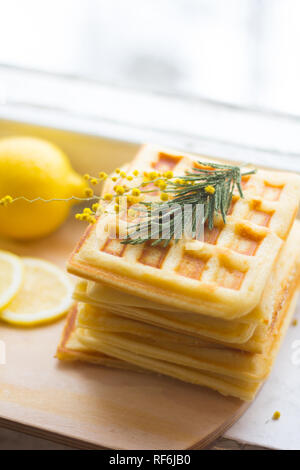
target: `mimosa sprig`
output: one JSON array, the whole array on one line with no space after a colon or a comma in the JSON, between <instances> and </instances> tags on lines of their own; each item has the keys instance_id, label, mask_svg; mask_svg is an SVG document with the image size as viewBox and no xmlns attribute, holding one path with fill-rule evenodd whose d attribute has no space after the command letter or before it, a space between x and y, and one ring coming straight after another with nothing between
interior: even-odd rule
<instances>
[{"instance_id":1,"label":"mimosa sprig","mask_svg":"<svg viewBox=\"0 0 300 470\"><path fill-rule=\"evenodd\" d=\"M141 224L135 226L135 230L130 233L122 243L129 244L140 244L152 239L152 246L162 243L166 247L172 239L178 240L184 231L184 225L187 221L182 216L184 205L188 205L192 208L190 214L192 231L195 232L197 228L197 207L200 203L204 208L204 215L203 224L207 221L209 229L212 230L214 226L214 216L220 214L225 224L226 222L226 216L230 208L235 187L237 187L239 194L243 199L243 193L241 185L241 177L256 173L255 169L250 170L241 174L240 168L235 166L198 162L198 166L187 172L185 176L168 181L162 199L169 202L164 202L154 210L148 202L142 203L146 210L145 221ZM168 233L168 238L164 238L166 233Z\"/></svg>"},{"instance_id":2,"label":"mimosa sprig","mask_svg":"<svg viewBox=\"0 0 300 470\"><path fill-rule=\"evenodd\" d=\"M165 246L173 239L177 238L178 233L184 228L180 208L187 204L191 206L192 228L196 227L196 208L201 203L204 208L204 221L208 221L209 230L213 228L215 215L220 214L225 224L227 214L231 205L233 193L236 187L242 199L243 195L240 177L253 174L257 171L252 169L242 173L238 166L198 162L198 165L181 176L174 176L172 170L161 173L155 171L145 172L142 175L136 170L129 174L119 169L115 170L114 174L110 177L104 172L100 172L97 178L86 174L84 177L91 187L86 189L84 198L72 197L68 199L49 199L37 198L30 200L21 196L14 198L10 196L6 196L0 199L0 205L5 206L17 201L22 200L32 203L38 201L49 202L74 200L80 202L93 202L91 208L87 207L80 213L76 214L76 219L86 221L93 224L97 221L97 216L104 212L108 212L113 204L113 211L119 213L121 209L120 198L126 198L128 205L140 204L139 212L143 222L132 226L129 235L121 242L125 244L139 244L151 240L153 245L163 242ZM92 187L110 178L115 185L111 193L106 193L102 196L95 195ZM152 193L159 196L156 209L152 210L151 202L142 200ZM162 239L160 234L165 233L167 223L169 227L169 237ZM152 241L154 226L155 240Z\"/></svg>"}]
</instances>

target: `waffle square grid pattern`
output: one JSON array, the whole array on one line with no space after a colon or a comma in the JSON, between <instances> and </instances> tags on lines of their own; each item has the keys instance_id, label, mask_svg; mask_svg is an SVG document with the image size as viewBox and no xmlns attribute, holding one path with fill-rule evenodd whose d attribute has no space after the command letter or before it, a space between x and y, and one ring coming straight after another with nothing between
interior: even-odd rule
<instances>
[{"instance_id":1,"label":"waffle square grid pattern","mask_svg":"<svg viewBox=\"0 0 300 470\"><path fill-rule=\"evenodd\" d=\"M138 279L146 295L150 285L165 290L157 295L162 304L170 302L166 298L168 291L176 292L183 297L191 296L195 311L195 297L203 301L199 313L231 319L245 315L254 308L260 298L283 241L287 236L295 217L299 198L300 184L297 176L260 170L257 174L242 178L243 199L235 192L225 226L221 218L216 218L215 227L211 232L206 226L204 232L204 241L192 240L180 240L177 244L173 242L166 248L160 246L152 247L150 243L134 246L121 244L121 240L110 238L110 232L113 222L111 216L99 218L97 230L91 231L79 250L74 256L74 260L92 265L115 273L125 280ZM172 170L175 176L182 176L186 170L196 165L199 158L168 151L162 151L150 146L144 146L132 164L140 172L155 170L160 172ZM157 194L147 193L147 200L155 200ZM208 159L199 157L204 163Z\"/></svg>"}]
</instances>

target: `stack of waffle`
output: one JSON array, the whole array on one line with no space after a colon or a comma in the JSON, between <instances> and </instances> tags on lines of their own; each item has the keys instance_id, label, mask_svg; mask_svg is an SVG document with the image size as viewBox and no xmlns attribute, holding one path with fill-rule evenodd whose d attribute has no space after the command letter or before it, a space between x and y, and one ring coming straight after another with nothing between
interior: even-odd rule
<instances>
[{"instance_id":1,"label":"stack of waffle","mask_svg":"<svg viewBox=\"0 0 300 470\"><path fill-rule=\"evenodd\" d=\"M70 272L80 277L75 293L76 303L68 317L57 354L61 360L80 360L108 366L150 371L214 389L225 395L230 395L246 400L252 400L271 369L282 340L289 325L296 305L300 263L300 222L294 221L298 209L300 190L299 177L291 174L259 170L256 174L242 178L243 199L235 193L225 224L217 217L213 230L204 229L204 241L183 239L166 247L150 244L124 245L120 239L111 236L115 231L115 217L105 214L99 217L97 224L89 227L71 257L68 268ZM127 169L143 172L153 170L160 172L168 170L179 176L196 164L196 157L145 145ZM149 193L154 200L156 193ZM201 161L213 162L201 157Z\"/></svg>"}]
</instances>

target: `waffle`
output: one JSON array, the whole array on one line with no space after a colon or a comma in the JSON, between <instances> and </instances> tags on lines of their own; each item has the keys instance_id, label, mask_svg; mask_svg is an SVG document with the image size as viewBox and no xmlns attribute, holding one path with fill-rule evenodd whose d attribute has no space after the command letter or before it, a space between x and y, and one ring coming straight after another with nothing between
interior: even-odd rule
<instances>
[{"instance_id":1,"label":"waffle","mask_svg":"<svg viewBox=\"0 0 300 470\"><path fill-rule=\"evenodd\" d=\"M293 225L300 198L300 178L292 174L259 170L257 174L242 177L244 200L235 191L225 226L221 218L216 216L213 230L204 229L204 241L182 239L177 244L172 241L166 248L161 245L154 247L148 242L141 245L123 245L121 237L127 223L137 223L126 214L118 216L119 228L108 203L108 212L98 217L96 225L89 227L73 253L68 265L68 270L84 279L77 286L74 297L80 302L69 315L57 354L60 359L84 361L114 367L159 373L191 383L210 387L225 395L231 395L244 400L252 400L269 373L295 308L300 266L299 222ZM172 170L175 176L183 175L185 171L198 165L197 160L208 162L212 160L145 145L131 164L127 164L126 171L136 169L142 174L151 170L161 172ZM155 189L143 199L155 202L159 195L152 182L145 189ZM103 191L111 192L113 183L108 180ZM116 231L120 235L117 239L111 235Z\"/></svg>"},{"instance_id":2,"label":"waffle","mask_svg":"<svg viewBox=\"0 0 300 470\"><path fill-rule=\"evenodd\" d=\"M245 200L235 194L226 226L219 219L212 231L205 229L204 242L180 240L177 244L171 242L167 249L160 246L151 247L149 243L133 246L123 245L119 239L110 239L110 230L114 228L111 216L101 216L95 226L89 228L72 255L68 265L69 271L83 278L102 283L127 293L177 309L226 320L240 319L252 313L254 318L247 318L252 321L256 319L269 321L258 307L269 276L285 239L288 235L297 211L300 191L299 177L285 173L268 172L260 170L257 174L246 177L242 182ZM175 175L181 175L195 164L196 157L166 150L162 151L154 147L144 146L134 162L134 167L141 171L172 169Z\"/></svg>"},{"instance_id":3,"label":"waffle","mask_svg":"<svg viewBox=\"0 0 300 470\"><path fill-rule=\"evenodd\" d=\"M103 353L92 350L82 344L77 338L76 323L78 308L77 304L74 304L69 313L67 318L56 354L56 356L60 361L71 362L77 361L90 363L104 366L130 370L140 370L138 367L109 356Z\"/></svg>"},{"instance_id":4,"label":"waffle","mask_svg":"<svg viewBox=\"0 0 300 470\"><path fill-rule=\"evenodd\" d=\"M296 284L289 297L282 302L275 315L272 323L264 335L265 353L261 354L247 353L190 336L149 325L139 321L130 320L100 309L96 309L85 304L80 304L77 323L80 332L80 341L86 342L84 337L87 331L88 342L92 336L101 346L103 341L114 347L137 354L171 362L184 366L216 373L233 378L257 382L264 380L269 373L272 362L270 351L273 339L278 333L285 318L291 302L296 297Z\"/></svg>"},{"instance_id":5,"label":"waffle","mask_svg":"<svg viewBox=\"0 0 300 470\"><path fill-rule=\"evenodd\" d=\"M77 309L79 306L75 305L68 315L65 327L57 350L56 357L60 360L70 362L81 362L127 370L132 370L138 372L154 372L171 376L177 379L192 383L209 387L226 395L237 396L244 400L251 400L258 388L257 384L250 385L243 381L233 380L230 382L225 378L212 374L199 372L192 369L169 364L162 361L135 356L135 360L141 365L134 365L126 361L117 359L94 349L90 346L87 346L77 339L78 334L83 332L75 328L78 313ZM86 329L85 334L86 342L90 331ZM144 369L146 363L150 368Z\"/></svg>"},{"instance_id":6,"label":"waffle","mask_svg":"<svg viewBox=\"0 0 300 470\"><path fill-rule=\"evenodd\" d=\"M234 348L252 352L263 352L266 347L265 339L269 328L274 322L283 302L293 295L299 278L299 270L297 262L300 257L300 222L296 221L283 248L265 289L258 310L264 311L265 316L269 321L262 324L223 320L192 313L169 309L162 305L154 304L149 305L146 300L122 293L104 285L94 283L80 282L76 287L74 296L76 300L87 303L106 311L154 325L179 332L216 341Z\"/></svg>"},{"instance_id":7,"label":"waffle","mask_svg":"<svg viewBox=\"0 0 300 470\"><path fill-rule=\"evenodd\" d=\"M90 304L96 307L122 316L141 321L150 324L186 334L209 338L221 342L229 343L239 342L244 343L251 338L256 328L255 324L249 324L236 321L228 321L182 311L169 310L165 310L165 306L157 304L158 308L154 305L143 307L132 305L127 305L123 303L123 295L117 291L106 286L94 283L88 283L83 281L78 283L75 289L74 296L75 300ZM102 300L114 295L114 301L106 302ZM125 296L130 298L134 301L134 296Z\"/></svg>"},{"instance_id":8,"label":"waffle","mask_svg":"<svg viewBox=\"0 0 300 470\"><path fill-rule=\"evenodd\" d=\"M252 400L270 371L279 347L294 311L297 299L296 293L293 298L283 306L282 313L277 320L277 333L271 332L269 349L265 355L245 353L199 341L195 343L191 337L176 334L154 327L105 313L99 316L99 312L95 313L92 307L82 305L77 312L73 310L69 317L57 354L60 359L67 360L79 360L113 367L129 369L140 371L145 370L167 375L188 382L209 387L223 394L237 397L243 400ZM88 317L88 321L93 328L75 328L75 325L81 315ZM97 327L93 323L96 319Z\"/></svg>"}]
</instances>

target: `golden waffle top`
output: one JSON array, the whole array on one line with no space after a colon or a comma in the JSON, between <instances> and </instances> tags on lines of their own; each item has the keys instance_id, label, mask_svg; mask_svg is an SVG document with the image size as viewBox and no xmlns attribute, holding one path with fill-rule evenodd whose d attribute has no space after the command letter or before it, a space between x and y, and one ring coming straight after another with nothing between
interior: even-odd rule
<instances>
[{"instance_id":1,"label":"golden waffle top","mask_svg":"<svg viewBox=\"0 0 300 470\"><path fill-rule=\"evenodd\" d=\"M182 239L177 244L172 241L168 247L158 246L153 247L149 242L139 245L124 245L121 239L111 237L111 233L115 232L115 217L105 214L99 217L96 225L88 229L69 261L69 271L84 278L103 283L143 298L179 309L230 320L244 316L258 305L270 274L272 267L291 228L298 208L300 191L300 180L298 176L286 173L259 170L256 174L242 178L244 200L236 193L225 224L217 218L213 230L204 229L204 241ZM185 171L197 164L198 157L145 145L135 159L132 166L142 172L152 170L161 171L172 170L175 176L183 175ZM201 161L213 162L213 160L201 157ZM151 192L148 200L156 199Z\"/></svg>"}]
</instances>

